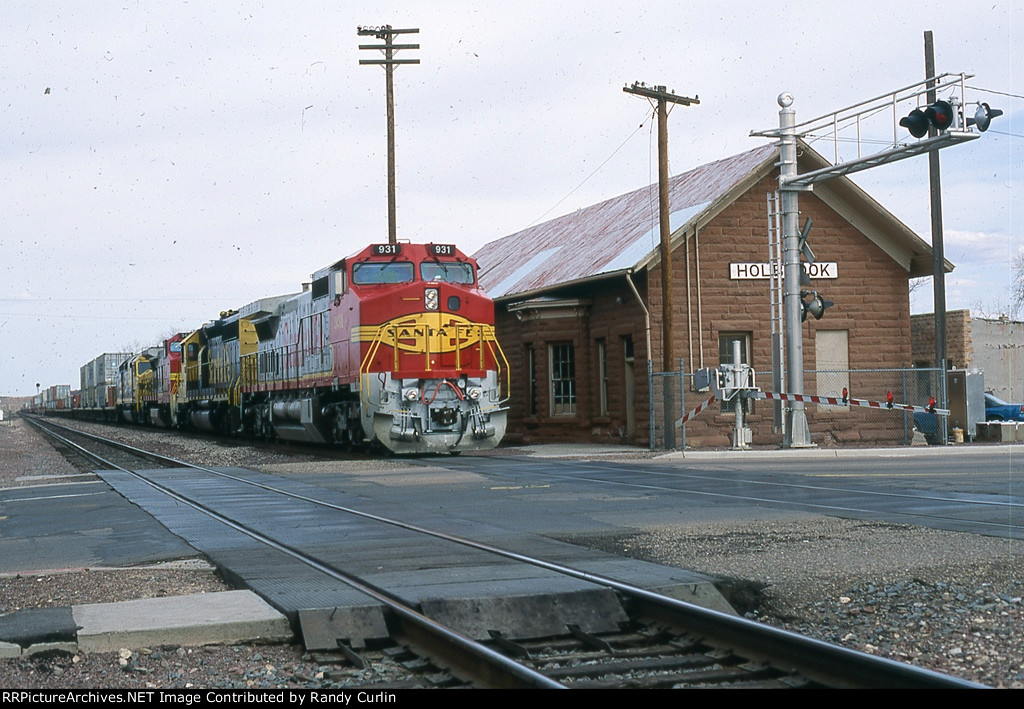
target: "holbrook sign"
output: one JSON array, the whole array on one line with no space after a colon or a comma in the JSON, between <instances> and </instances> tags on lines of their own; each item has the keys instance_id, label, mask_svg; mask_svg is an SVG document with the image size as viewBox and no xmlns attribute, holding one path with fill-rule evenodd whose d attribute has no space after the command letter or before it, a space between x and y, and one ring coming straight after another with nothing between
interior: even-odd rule
<instances>
[{"instance_id":1,"label":"holbrook sign","mask_svg":"<svg viewBox=\"0 0 1024 709\"><path fill-rule=\"evenodd\" d=\"M768 279L773 276L771 263L730 263L730 279L735 280ZM804 262L800 264L809 278L826 279L838 279L838 262L817 262L812 264ZM779 275L777 270L774 275Z\"/></svg>"}]
</instances>

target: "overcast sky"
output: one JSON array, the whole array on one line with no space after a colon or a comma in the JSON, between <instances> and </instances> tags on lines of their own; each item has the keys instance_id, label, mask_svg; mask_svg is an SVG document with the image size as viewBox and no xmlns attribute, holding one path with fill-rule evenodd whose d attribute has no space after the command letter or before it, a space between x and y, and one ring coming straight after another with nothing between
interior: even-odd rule
<instances>
[{"instance_id":1,"label":"overcast sky","mask_svg":"<svg viewBox=\"0 0 1024 709\"><path fill-rule=\"evenodd\" d=\"M812 118L923 79L923 30L934 31L938 72L973 72L967 101L987 101L1006 112L980 140L941 151L947 257L958 267L947 279L947 306L997 314L1007 307L1011 258L1020 251L1024 69L1012 54L1024 31L1021 3L772 2L711 4L673 1L453 2L241 2L5 0L0 15L0 395L34 394L36 383L79 385L79 366L102 352L141 349L263 296L297 291L311 272L374 242L387 241L384 70L357 62L380 54L358 50L357 25L418 27L420 50L399 55L422 61L395 71L399 239L455 243L470 254L487 241L656 181L656 139L649 103L621 91L626 83L660 84L702 103L673 110L670 119L670 170L674 174L761 144L749 132L778 126L778 93L791 91L799 120ZM854 180L926 240L930 240L926 157L861 173ZM915 294L914 312L931 311L930 290ZM831 143L814 146L831 158Z\"/></svg>"}]
</instances>

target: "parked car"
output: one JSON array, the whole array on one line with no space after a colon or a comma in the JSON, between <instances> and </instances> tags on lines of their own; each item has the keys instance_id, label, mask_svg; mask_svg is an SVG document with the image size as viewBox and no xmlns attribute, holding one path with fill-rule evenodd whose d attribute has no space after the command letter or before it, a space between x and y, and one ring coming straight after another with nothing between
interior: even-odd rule
<instances>
[{"instance_id":1,"label":"parked car","mask_svg":"<svg viewBox=\"0 0 1024 709\"><path fill-rule=\"evenodd\" d=\"M1011 404L990 393L985 393L985 409L986 421L1024 421L1024 404L1015 403Z\"/></svg>"}]
</instances>

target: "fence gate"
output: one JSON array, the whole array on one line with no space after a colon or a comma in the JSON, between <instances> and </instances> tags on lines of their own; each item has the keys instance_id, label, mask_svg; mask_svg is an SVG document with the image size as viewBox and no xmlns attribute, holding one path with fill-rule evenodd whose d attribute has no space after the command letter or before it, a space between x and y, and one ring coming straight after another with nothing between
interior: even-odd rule
<instances>
[{"instance_id":1,"label":"fence gate","mask_svg":"<svg viewBox=\"0 0 1024 709\"><path fill-rule=\"evenodd\" d=\"M668 450L685 449L685 427L676 428L676 422L684 416L686 409L686 392L687 378L691 376L685 373L684 360L680 358L678 371L668 372L653 372L653 362L648 361L649 388L649 417L650 427L649 444L650 450L663 449Z\"/></svg>"}]
</instances>

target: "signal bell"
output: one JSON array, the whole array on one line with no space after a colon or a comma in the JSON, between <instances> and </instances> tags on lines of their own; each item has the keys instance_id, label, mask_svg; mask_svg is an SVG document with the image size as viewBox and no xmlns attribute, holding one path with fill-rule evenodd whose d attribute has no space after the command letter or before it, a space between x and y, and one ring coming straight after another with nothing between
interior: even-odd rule
<instances>
[{"instance_id":1,"label":"signal bell","mask_svg":"<svg viewBox=\"0 0 1024 709\"><path fill-rule=\"evenodd\" d=\"M802 308L801 321L806 321L808 314L812 315L816 320L820 320L826 309L833 306L834 302L823 298L815 291L801 293L801 298L807 295L813 296L810 301L801 301Z\"/></svg>"},{"instance_id":2,"label":"signal bell","mask_svg":"<svg viewBox=\"0 0 1024 709\"><path fill-rule=\"evenodd\" d=\"M967 118L967 126L976 126L979 132L985 132L989 127L993 118L1003 115L1003 111L996 109L992 109L987 103L981 102L978 107L973 118Z\"/></svg>"},{"instance_id":3,"label":"signal bell","mask_svg":"<svg viewBox=\"0 0 1024 709\"><path fill-rule=\"evenodd\" d=\"M950 127L954 119L954 109L948 101L939 100L923 109L916 108L900 121L899 125L907 128L914 138L923 138L932 126L941 131Z\"/></svg>"}]
</instances>

